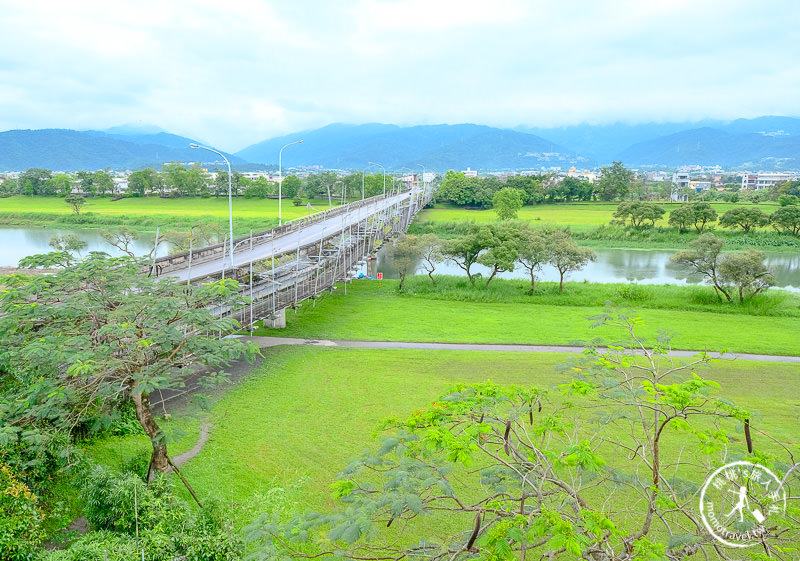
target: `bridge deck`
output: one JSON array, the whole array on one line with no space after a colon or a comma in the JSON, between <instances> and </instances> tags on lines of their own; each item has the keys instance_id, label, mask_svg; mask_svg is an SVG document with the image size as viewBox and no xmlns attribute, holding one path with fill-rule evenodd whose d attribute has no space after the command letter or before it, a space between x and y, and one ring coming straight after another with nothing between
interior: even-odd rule
<instances>
[{"instance_id":1,"label":"bridge deck","mask_svg":"<svg viewBox=\"0 0 800 561\"><path fill-rule=\"evenodd\" d=\"M390 208L407 203L412 195L408 191L372 201L351 210L328 216L297 229L278 234L266 241L262 241L251 249L246 244L246 238L240 239L235 246L233 260L234 267L242 267L250 263L268 259L274 256L286 254L324 240ZM205 278L230 268L230 256L219 253L218 257L191 264L191 279L188 266L162 272L160 276L176 277L183 282Z\"/></svg>"}]
</instances>

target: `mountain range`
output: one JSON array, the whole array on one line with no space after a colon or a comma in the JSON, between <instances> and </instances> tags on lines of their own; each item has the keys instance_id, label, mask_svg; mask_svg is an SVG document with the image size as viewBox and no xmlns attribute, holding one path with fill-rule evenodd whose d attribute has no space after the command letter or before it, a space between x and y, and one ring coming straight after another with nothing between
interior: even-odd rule
<instances>
[{"instance_id":1,"label":"mountain range","mask_svg":"<svg viewBox=\"0 0 800 561\"><path fill-rule=\"evenodd\" d=\"M669 123L595 125L584 124L565 127L504 129L474 124L403 126L375 123L358 125L336 124L265 140L227 156L236 169L243 170L276 166L280 149L288 143L303 139L303 145L290 147L283 151L282 162L285 167L316 166L328 169L364 169L376 161L389 170L420 169L421 164L429 170L445 171L449 169L503 170L593 168L621 160L627 167L671 169L683 165L719 165L729 169L768 170L800 170L800 118L770 116L750 119ZM58 129L0 131L0 170L19 171L34 167L65 171L79 170L160 168L162 163L199 161L206 165L225 168L222 159L207 151L190 149L189 144L196 141L152 127L124 126L100 131L81 131Z\"/></svg>"}]
</instances>

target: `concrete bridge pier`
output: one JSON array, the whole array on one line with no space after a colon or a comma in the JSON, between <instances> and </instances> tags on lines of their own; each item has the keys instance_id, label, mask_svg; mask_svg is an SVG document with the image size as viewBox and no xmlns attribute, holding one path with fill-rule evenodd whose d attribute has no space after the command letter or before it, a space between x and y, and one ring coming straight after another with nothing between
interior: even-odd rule
<instances>
[{"instance_id":1,"label":"concrete bridge pier","mask_svg":"<svg viewBox=\"0 0 800 561\"><path fill-rule=\"evenodd\" d=\"M286 328L286 321L285 308L271 313L263 319L264 326L269 328L276 329Z\"/></svg>"}]
</instances>

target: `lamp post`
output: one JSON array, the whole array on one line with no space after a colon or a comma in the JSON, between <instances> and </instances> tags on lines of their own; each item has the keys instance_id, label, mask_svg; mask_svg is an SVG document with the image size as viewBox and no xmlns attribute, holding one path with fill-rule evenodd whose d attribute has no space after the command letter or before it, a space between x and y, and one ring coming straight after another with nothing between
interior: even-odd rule
<instances>
[{"instance_id":1,"label":"lamp post","mask_svg":"<svg viewBox=\"0 0 800 561\"><path fill-rule=\"evenodd\" d=\"M295 144L299 144L304 142L304 140L300 140L298 141L290 142L282 147L279 152L279 198L278 196L279 204L279 226L282 225L282 215L281 211L282 207L282 153L285 148L291 145Z\"/></svg>"},{"instance_id":2,"label":"lamp post","mask_svg":"<svg viewBox=\"0 0 800 561\"><path fill-rule=\"evenodd\" d=\"M384 197L386 194L386 170L384 166L378 163L372 162L368 162L370 166L371 165L375 165L381 167L383 171L383 191Z\"/></svg>"},{"instance_id":3,"label":"lamp post","mask_svg":"<svg viewBox=\"0 0 800 561\"><path fill-rule=\"evenodd\" d=\"M423 171L422 180L422 190L421 192L423 197L425 194L425 177L426 171L425 166L421 164L417 164L418 167L422 167ZM419 194L418 192L418 196L419 198Z\"/></svg>"},{"instance_id":4,"label":"lamp post","mask_svg":"<svg viewBox=\"0 0 800 561\"><path fill-rule=\"evenodd\" d=\"M234 267L233 260L233 238L232 215L232 194L231 171L231 167L229 162L225 155L218 151L212 148L196 144L191 142L190 147L196 149L203 149L215 153L224 159L227 165L228 171L228 188L229 210L229 228L230 250L230 259L231 271Z\"/></svg>"}]
</instances>

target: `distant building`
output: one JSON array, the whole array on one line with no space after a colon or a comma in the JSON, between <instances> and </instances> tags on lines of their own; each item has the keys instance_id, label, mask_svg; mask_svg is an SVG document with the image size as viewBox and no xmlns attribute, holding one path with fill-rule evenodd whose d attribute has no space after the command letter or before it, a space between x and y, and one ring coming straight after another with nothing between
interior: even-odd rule
<instances>
[{"instance_id":1,"label":"distant building","mask_svg":"<svg viewBox=\"0 0 800 561\"><path fill-rule=\"evenodd\" d=\"M476 177L478 176L478 172L468 167L467 170L463 171L465 177Z\"/></svg>"},{"instance_id":2,"label":"distant building","mask_svg":"<svg viewBox=\"0 0 800 561\"><path fill-rule=\"evenodd\" d=\"M800 175L796 173L771 172L769 173L743 174L742 179L741 189L750 190L760 190L771 187L778 183L798 178Z\"/></svg>"}]
</instances>

